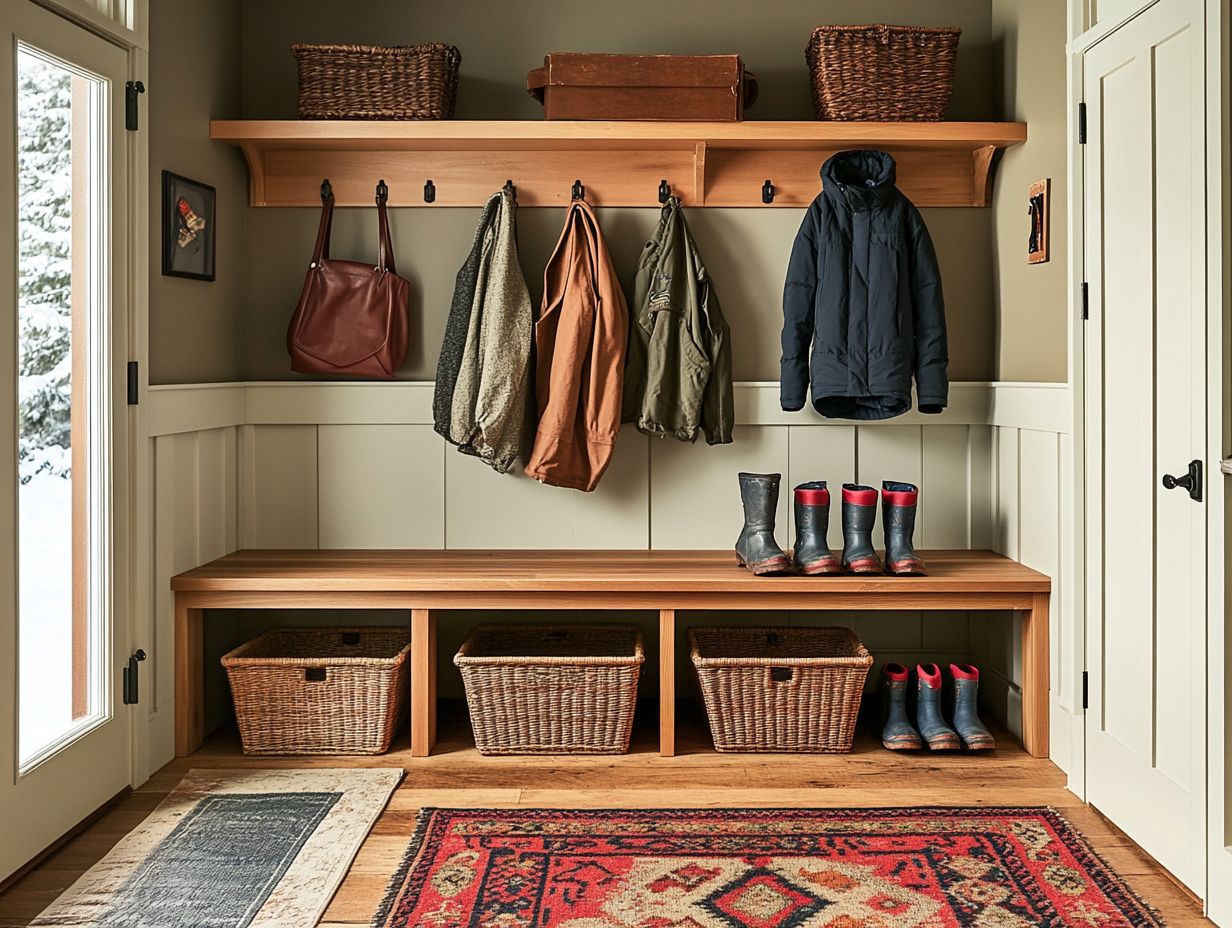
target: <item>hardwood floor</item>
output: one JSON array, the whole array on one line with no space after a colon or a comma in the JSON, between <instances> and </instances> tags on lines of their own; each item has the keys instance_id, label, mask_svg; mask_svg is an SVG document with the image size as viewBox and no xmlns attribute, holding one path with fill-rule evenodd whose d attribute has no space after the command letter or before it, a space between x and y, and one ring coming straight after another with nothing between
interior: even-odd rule
<instances>
[{"instance_id":1,"label":"hardwood floor","mask_svg":"<svg viewBox=\"0 0 1232 928\"><path fill-rule=\"evenodd\" d=\"M1146 901L1158 909L1172 928L1209 924L1196 901L1123 834L1065 789L1065 775L1049 761L1030 757L1001 731L994 754L896 755L882 750L868 725L862 725L852 755L721 755L712 751L695 707L680 705L679 756L660 758L654 707L642 711L631 754L618 757L483 758L476 753L459 706L443 705L437 754L412 759L405 736L384 758L250 758L243 756L233 728L214 735L194 755L174 761L0 897L0 928L22 928L147 815L191 768L302 766L405 766L407 775L373 830L326 913L322 927L367 926L413 830L417 811L425 805L480 807L698 807L702 806L865 807L904 805L1048 805L1063 813Z\"/></svg>"}]
</instances>

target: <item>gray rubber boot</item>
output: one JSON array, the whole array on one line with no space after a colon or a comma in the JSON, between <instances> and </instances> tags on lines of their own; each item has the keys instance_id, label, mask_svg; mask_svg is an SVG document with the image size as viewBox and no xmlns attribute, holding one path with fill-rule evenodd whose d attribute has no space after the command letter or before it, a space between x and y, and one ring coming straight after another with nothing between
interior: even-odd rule
<instances>
[{"instance_id":1,"label":"gray rubber boot","mask_svg":"<svg viewBox=\"0 0 1232 928\"><path fill-rule=\"evenodd\" d=\"M942 677L939 667L935 664L917 665L917 691L916 720L918 730L930 749L935 750L955 750L961 747L959 735L945 723L941 708Z\"/></svg>"},{"instance_id":2,"label":"gray rubber boot","mask_svg":"<svg viewBox=\"0 0 1232 928\"><path fill-rule=\"evenodd\" d=\"M967 748L971 750L989 750L995 748L995 739L978 717L978 699L979 671L975 666L950 664L950 670L954 684L954 707L953 720L955 729Z\"/></svg>"},{"instance_id":3,"label":"gray rubber boot","mask_svg":"<svg viewBox=\"0 0 1232 928\"><path fill-rule=\"evenodd\" d=\"M909 683L909 672L906 666L896 663L888 663L883 666L881 679L882 721L881 739L884 747L889 750L914 750L922 748L922 740L920 734L910 723L906 707L906 702Z\"/></svg>"},{"instance_id":4,"label":"gray rubber boot","mask_svg":"<svg viewBox=\"0 0 1232 928\"><path fill-rule=\"evenodd\" d=\"M918 498L918 486L903 482L884 481L882 489L883 523L885 543L885 571L894 575L922 575L926 573L924 561L916 555L913 546L913 536Z\"/></svg>"},{"instance_id":5,"label":"gray rubber boot","mask_svg":"<svg viewBox=\"0 0 1232 928\"><path fill-rule=\"evenodd\" d=\"M757 575L780 573L791 570L791 560L781 549L774 538L774 532L781 474L754 474L742 472L738 475L744 514L744 526L735 547L739 564L747 568Z\"/></svg>"},{"instance_id":6,"label":"gray rubber boot","mask_svg":"<svg viewBox=\"0 0 1232 928\"><path fill-rule=\"evenodd\" d=\"M872 544L872 533L876 518L877 492L874 488L856 484L843 484L843 504L842 511L844 544L841 565L848 571L858 574L881 573L881 564Z\"/></svg>"},{"instance_id":7,"label":"gray rubber boot","mask_svg":"<svg viewBox=\"0 0 1232 928\"><path fill-rule=\"evenodd\" d=\"M793 555L794 564L806 575L835 574L841 572L841 563L828 547L827 536L830 506L830 495L825 481L814 481L799 485L794 489L795 543Z\"/></svg>"}]
</instances>

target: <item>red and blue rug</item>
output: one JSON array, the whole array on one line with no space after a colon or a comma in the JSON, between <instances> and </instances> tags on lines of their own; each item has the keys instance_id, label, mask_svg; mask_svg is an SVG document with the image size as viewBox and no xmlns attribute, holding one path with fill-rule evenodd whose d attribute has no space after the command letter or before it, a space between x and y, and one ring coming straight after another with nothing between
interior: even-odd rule
<instances>
[{"instance_id":1,"label":"red and blue rug","mask_svg":"<svg viewBox=\"0 0 1232 928\"><path fill-rule=\"evenodd\" d=\"M423 810L414 840L373 923L381 928L833 928L1140 928L1163 925L1063 818L1046 808L897 808L858 810Z\"/></svg>"}]
</instances>

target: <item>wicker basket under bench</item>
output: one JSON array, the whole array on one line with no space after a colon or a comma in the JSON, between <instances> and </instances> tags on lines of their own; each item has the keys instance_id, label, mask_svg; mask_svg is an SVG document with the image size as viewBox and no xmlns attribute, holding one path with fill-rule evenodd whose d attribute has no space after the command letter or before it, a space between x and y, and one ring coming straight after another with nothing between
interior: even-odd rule
<instances>
[{"instance_id":1,"label":"wicker basket under bench","mask_svg":"<svg viewBox=\"0 0 1232 928\"><path fill-rule=\"evenodd\" d=\"M638 627L612 625L564 626L484 625L472 631L453 660L461 672L477 749L483 755L540 754L625 754L628 749L636 704L639 673L645 658L643 638Z\"/></svg>"},{"instance_id":2,"label":"wicker basket under bench","mask_svg":"<svg viewBox=\"0 0 1232 928\"><path fill-rule=\"evenodd\" d=\"M720 752L807 752L838 753L850 751L864 685L874 659L849 628L799 627L783 628L723 627L688 630L692 662L696 668L715 747Z\"/></svg>"},{"instance_id":3,"label":"wicker basket under bench","mask_svg":"<svg viewBox=\"0 0 1232 928\"><path fill-rule=\"evenodd\" d=\"M407 627L370 627L301 629L275 628L228 653L221 659L230 683L244 753L288 755L325 754L380 754L386 752L407 711L410 641Z\"/></svg>"}]
</instances>

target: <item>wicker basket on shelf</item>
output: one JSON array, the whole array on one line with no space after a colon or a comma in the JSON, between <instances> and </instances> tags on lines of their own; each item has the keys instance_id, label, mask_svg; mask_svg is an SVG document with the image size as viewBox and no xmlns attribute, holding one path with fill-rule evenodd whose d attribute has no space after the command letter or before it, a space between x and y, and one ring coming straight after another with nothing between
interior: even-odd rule
<instances>
[{"instance_id":1,"label":"wicker basket on shelf","mask_svg":"<svg viewBox=\"0 0 1232 928\"><path fill-rule=\"evenodd\" d=\"M404 627L361 627L357 628L274 629L226 654L221 660L229 680L245 754L378 754L386 752L405 713L409 666L409 630Z\"/></svg>"},{"instance_id":2,"label":"wicker basket on shelf","mask_svg":"<svg viewBox=\"0 0 1232 928\"><path fill-rule=\"evenodd\" d=\"M553 626L490 625L474 628L453 660L461 671L477 749L484 755L525 754L621 754L628 750L636 702L639 673L645 658L642 634L635 626Z\"/></svg>"},{"instance_id":3,"label":"wicker basket on shelf","mask_svg":"<svg viewBox=\"0 0 1232 928\"><path fill-rule=\"evenodd\" d=\"M296 44L291 47L297 61L299 81L299 117L305 119L449 119L454 115L461 55L458 48L440 43L393 47L337 44Z\"/></svg>"},{"instance_id":4,"label":"wicker basket on shelf","mask_svg":"<svg viewBox=\"0 0 1232 928\"><path fill-rule=\"evenodd\" d=\"M722 752L809 752L840 753L850 751L865 681L874 659L848 628L775 628L721 627L688 630L692 661L697 671L715 748Z\"/></svg>"},{"instance_id":5,"label":"wicker basket on shelf","mask_svg":"<svg viewBox=\"0 0 1232 928\"><path fill-rule=\"evenodd\" d=\"M829 25L816 27L805 50L810 71L816 118L821 120L936 121L944 119L950 101L961 28L953 27L927 27L880 25Z\"/></svg>"}]
</instances>

